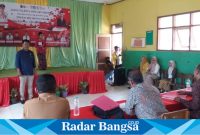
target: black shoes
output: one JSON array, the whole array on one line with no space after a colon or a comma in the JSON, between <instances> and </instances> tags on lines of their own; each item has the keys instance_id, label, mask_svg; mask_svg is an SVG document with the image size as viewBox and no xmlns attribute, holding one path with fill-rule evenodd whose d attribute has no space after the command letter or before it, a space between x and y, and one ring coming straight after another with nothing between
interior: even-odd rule
<instances>
[{"instance_id":1,"label":"black shoes","mask_svg":"<svg viewBox=\"0 0 200 135\"><path fill-rule=\"evenodd\" d=\"M24 104L25 102L25 100L20 100L21 104Z\"/></svg>"}]
</instances>

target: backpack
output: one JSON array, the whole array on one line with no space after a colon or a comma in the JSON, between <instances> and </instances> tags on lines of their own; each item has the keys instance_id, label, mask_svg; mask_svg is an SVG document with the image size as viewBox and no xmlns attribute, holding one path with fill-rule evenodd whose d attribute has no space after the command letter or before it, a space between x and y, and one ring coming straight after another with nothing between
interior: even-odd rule
<instances>
[{"instance_id":1,"label":"backpack","mask_svg":"<svg viewBox=\"0 0 200 135\"><path fill-rule=\"evenodd\" d=\"M124 114L123 110L119 107L117 107L113 109L105 111L98 107L94 105L92 108L94 114L98 117L104 119L114 118L115 119L123 119L124 118Z\"/></svg>"}]
</instances>

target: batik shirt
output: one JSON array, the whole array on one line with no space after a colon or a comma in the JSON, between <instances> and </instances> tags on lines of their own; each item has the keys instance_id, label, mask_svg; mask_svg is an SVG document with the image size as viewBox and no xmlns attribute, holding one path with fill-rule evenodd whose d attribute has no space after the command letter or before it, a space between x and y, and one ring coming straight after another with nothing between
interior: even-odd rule
<instances>
[{"instance_id":1,"label":"batik shirt","mask_svg":"<svg viewBox=\"0 0 200 135\"><path fill-rule=\"evenodd\" d=\"M153 86L148 84L142 83L143 84L138 84L130 90L129 95L128 93L128 98L126 102L125 108L125 112L130 115L133 114L134 114L138 117L136 118L149 119L153 119L160 118L161 114L165 113L167 111L162 103L158 89Z\"/></svg>"}]
</instances>

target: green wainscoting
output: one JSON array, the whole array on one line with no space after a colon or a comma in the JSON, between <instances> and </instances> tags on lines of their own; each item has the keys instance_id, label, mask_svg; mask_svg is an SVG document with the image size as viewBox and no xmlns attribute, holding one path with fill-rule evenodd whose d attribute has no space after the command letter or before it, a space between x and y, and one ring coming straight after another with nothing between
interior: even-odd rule
<instances>
[{"instance_id":1,"label":"green wainscoting","mask_svg":"<svg viewBox=\"0 0 200 135\"><path fill-rule=\"evenodd\" d=\"M199 64L200 64L200 52L180 52L162 51L124 51L123 54L123 65L127 68L138 67L139 65L141 56L145 56L150 60L152 56L156 56L157 57L159 62L161 66L161 69L167 69L168 65L168 61L171 60L175 60L177 66L178 72L189 74L187 73L193 73L193 71L196 65Z\"/></svg>"}]
</instances>

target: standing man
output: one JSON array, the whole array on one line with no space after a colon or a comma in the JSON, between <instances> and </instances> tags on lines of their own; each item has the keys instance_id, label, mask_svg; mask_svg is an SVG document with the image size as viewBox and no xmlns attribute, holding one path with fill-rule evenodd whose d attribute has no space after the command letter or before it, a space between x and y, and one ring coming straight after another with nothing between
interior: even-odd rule
<instances>
[{"instance_id":1,"label":"standing man","mask_svg":"<svg viewBox=\"0 0 200 135\"><path fill-rule=\"evenodd\" d=\"M27 81L28 85L28 99L31 99L33 97L32 86L34 77L35 69L35 61L33 52L29 50L29 40L23 40L22 43L22 47L23 49L17 52L16 56L16 60L15 62L16 66L20 81L20 101L23 105L25 101L24 95L25 85Z\"/></svg>"},{"instance_id":2,"label":"standing man","mask_svg":"<svg viewBox=\"0 0 200 135\"><path fill-rule=\"evenodd\" d=\"M29 32L25 32L25 35L23 36L23 40L29 40L30 42L30 37L28 33Z\"/></svg>"},{"instance_id":3,"label":"standing man","mask_svg":"<svg viewBox=\"0 0 200 135\"><path fill-rule=\"evenodd\" d=\"M0 4L0 22L3 23L7 23L8 20L5 12L5 5L4 4Z\"/></svg>"},{"instance_id":4,"label":"standing man","mask_svg":"<svg viewBox=\"0 0 200 135\"><path fill-rule=\"evenodd\" d=\"M57 22L57 26L63 27L67 27L66 21L65 21L64 17L64 13L62 12L61 11L60 18L58 18Z\"/></svg>"},{"instance_id":5,"label":"standing man","mask_svg":"<svg viewBox=\"0 0 200 135\"><path fill-rule=\"evenodd\" d=\"M119 48L120 47L116 46L114 47L114 51L112 55L112 61L114 68L118 68L121 64L121 54L119 52Z\"/></svg>"},{"instance_id":6,"label":"standing man","mask_svg":"<svg viewBox=\"0 0 200 135\"><path fill-rule=\"evenodd\" d=\"M0 31L0 40L5 40L4 37L3 32Z\"/></svg>"},{"instance_id":7,"label":"standing man","mask_svg":"<svg viewBox=\"0 0 200 135\"><path fill-rule=\"evenodd\" d=\"M7 36L6 35L6 40L9 41L13 41L14 37L13 37L12 33L9 32Z\"/></svg>"},{"instance_id":8,"label":"standing man","mask_svg":"<svg viewBox=\"0 0 200 135\"><path fill-rule=\"evenodd\" d=\"M35 46L37 51L37 55L39 64L39 69L42 70L46 70L47 66L46 57L46 45L43 33L41 32L39 32L38 35L38 41L37 41Z\"/></svg>"}]
</instances>

